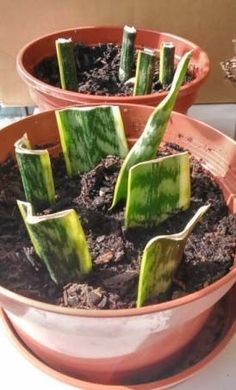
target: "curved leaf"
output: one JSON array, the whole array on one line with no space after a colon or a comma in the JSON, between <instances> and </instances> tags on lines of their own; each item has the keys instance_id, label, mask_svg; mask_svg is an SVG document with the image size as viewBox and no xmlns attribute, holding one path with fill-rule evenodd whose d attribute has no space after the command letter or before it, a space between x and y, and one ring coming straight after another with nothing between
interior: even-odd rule
<instances>
[{"instance_id":1,"label":"curved leaf","mask_svg":"<svg viewBox=\"0 0 236 390\"><path fill-rule=\"evenodd\" d=\"M182 258L186 242L188 237L196 225L201 219L211 205L207 205L199 208L195 215L193 217L188 223L183 231L176 234L159 236L155 237L149 241L144 250L142 259L139 279L137 303L137 307L141 307L149 300L157 296L161 293L165 293L171 286L175 274Z\"/></svg>"},{"instance_id":2,"label":"curved leaf","mask_svg":"<svg viewBox=\"0 0 236 390\"><path fill-rule=\"evenodd\" d=\"M76 211L72 209L59 212L53 214L38 216L33 216L32 205L27 202L17 201L18 206L26 226L36 253L45 264L52 280L56 283L64 283L70 281L77 281L85 274L89 273L92 267L92 262L84 232L78 217Z\"/></svg>"},{"instance_id":3,"label":"curved leaf","mask_svg":"<svg viewBox=\"0 0 236 390\"><path fill-rule=\"evenodd\" d=\"M141 136L129 152L123 163L116 183L112 205L113 208L120 200L125 199L127 195L128 175L129 169L135 164L155 158L156 153L165 133L169 119L177 97L177 95L185 77L191 55L191 52L187 52L181 59L178 65L170 91L166 97L158 106L150 116L143 132Z\"/></svg>"}]
</instances>

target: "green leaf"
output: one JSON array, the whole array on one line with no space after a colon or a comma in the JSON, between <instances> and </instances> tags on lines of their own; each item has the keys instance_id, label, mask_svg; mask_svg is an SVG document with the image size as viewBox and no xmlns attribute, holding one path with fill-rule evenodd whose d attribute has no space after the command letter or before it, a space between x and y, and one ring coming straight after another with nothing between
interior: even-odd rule
<instances>
[{"instance_id":1,"label":"green leaf","mask_svg":"<svg viewBox=\"0 0 236 390\"><path fill-rule=\"evenodd\" d=\"M27 202L17 201L18 206L29 234L36 253L45 264L52 280L57 284L80 280L83 276L91 271L92 265L91 257L89 251L84 232L78 217L76 211L72 209L63 211L48 215L36 216L32 215L32 205Z\"/></svg>"},{"instance_id":2,"label":"green leaf","mask_svg":"<svg viewBox=\"0 0 236 390\"><path fill-rule=\"evenodd\" d=\"M127 228L139 226L148 227L156 226L170 216L180 211L188 208L190 204L191 191L190 176L190 166L188 152L182 153L140 163L132 167L129 172L128 185L128 191L126 207L125 222Z\"/></svg>"},{"instance_id":3,"label":"green leaf","mask_svg":"<svg viewBox=\"0 0 236 390\"><path fill-rule=\"evenodd\" d=\"M195 215L193 217L188 223L182 232L176 234L159 236L155 237L149 241L144 250L142 259L139 279L137 303L137 307L141 307L149 300L156 297L161 293L165 293L171 286L175 274L183 256L184 248L188 237L196 225L201 219L210 206L210 204L199 208Z\"/></svg>"},{"instance_id":4,"label":"green leaf","mask_svg":"<svg viewBox=\"0 0 236 390\"><path fill-rule=\"evenodd\" d=\"M162 140L166 130L169 119L177 97L177 95L185 77L191 55L190 51L183 56L178 65L170 91L166 97L158 106L150 116L141 137L137 141L129 152L123 163L116 183L112 205L113 208L120 200L125 199L127 195L128 175L129 169L134 165L140 162L149 160L155 158L157 150Z\"/></svg>"},{"instance_id":5,"label":"green leaf","mask_svg":"<svg viewBox=\"0 0 236 390\"><path fill-rule=\"evenodd\" d=\"M174 74L175 51L175 46L170 42L163 42L161 45L160 52L160 56L159 75L159 79L162 85L165 86L171 84Z\"/></svg>"},{"instance_id":6,"label":"green leaf","mask_svg":"<svg viewBox=\"0 0 236 390\"><path fill-rule=\"evenodd\" d=\"M49 154L47 150L32 150L31 146L26 134L15 143L15 148L16 156L27 201L31 203L35 211L38 211L48 207L55 202L55 191L50 158Z\"/></svg>"},{"instance_id":7,"label":"green leaf","mask_svg":"<svg viewBox=\"0 0 236 390\"><path fill-rule=\"evenodd\" d=\"M155 54L152 50L146 49L142 50L144 51L138 50L138 54L135 79L134 91L133 96L140 95L145 95L151 93L153 78L154 67L155 63L155 58L156 60Z\"/></svg>"},{"instance_id":8,"label":"green leaf","mask_svg":"<svg viewBox=\"0 0 236 390\"><path fill-rule=\"evenodd\" d=\"M55 42L56 48L57 58L59 69L61 85L62 89L78 92L78 88L77 75L75 58L74 51L73 43L71 39L58 38Z\"/></svg>"},{"instance_id":9,"label":"green leaf","mask_svg":"<svg viewBox=\"0 0 236 390\"><path fill-rule=\"evenodd\" d=\"M123 33L121 52L121 55L119 71L119 81L124 82L130 78L132 74L132 71L134 62L135 44L136 34L136 30L134 27L124 26Z\"/></svg>"},{"instance_id":10,"label":"green leaf","mask_svg":"<svg viewBox=\"0 0 236 390\"><path fill-rule=\"evenodd\" d=\"M97 107L79 107L65 109L56 111L56 117L58 125L62 147L68 175L71 176L84 172L92 170L102 159L108 155L115 155L124 158L128 152L128 148L124 130L123 123L119 107L115 106L99 106Z\"/></svg>"}]
</instances>

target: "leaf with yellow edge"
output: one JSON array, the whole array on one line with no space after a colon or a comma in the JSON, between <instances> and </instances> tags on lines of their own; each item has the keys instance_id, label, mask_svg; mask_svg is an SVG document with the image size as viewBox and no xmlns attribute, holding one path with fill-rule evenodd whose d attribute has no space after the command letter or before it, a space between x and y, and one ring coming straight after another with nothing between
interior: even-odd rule
<instances>
[{"instance_id":1,"label":"leaf with yellow edge","mask_svg":"<svg viewBox=\"0 0 236 390\"><path fill-rule=\"evenodd\" d=\"M77 214L75 210L71 209L47 215L36 216L32 214L32 205L27 202L17 201L18 206L29 234L33 245L36 252L39 257L45 264L52 280L56 283L65 283L69 281L77 281L81 279L83 275L89 273L92 268L92 262L84 232Z\"/></svg>"},{"instance_id":2,"label":"leaf with yellow edge","mask_svg":"<svg viewBox=\"0 0 236 390\"><path fill-rule=\"evenodd\" d=\"M49 153L47 149L33 150L28 139L27 134L23 134L25 135L15 143L15 151L24 189L26 200L31 203L35 211L39 211L52 205L55 201L55 191L51 163Z\"/></svg>"},{"instance_id":3,"label":"leaf with yellow edge","mask_svg":"<svg viewBox=\"0 0 236 390\"><path fill-rule=\"evenodd\" d=\"M121 200L125 199L127 196L128 176L129 170L135 164L155 158L157 150L164 136L170 116L176 101L177 96L186 74L191 55L191 52L187 52L181 59L176 70L170 91L166 97L155 109L149 118L142 134L129 152L124 161L120 170L116 184L111 208L113 207Z\"/></svg>"},{"instance_id":4,"label":"leaf with yellow edge","mask_svg":"<svg viewBox=\"0 0 236 390\"><path fill-rule=\"evenodd\" d=\"M147 227L155 226L170 216L182 210L186 210L190 204L191 190L190 169L189 156L188 152L186 152L164 157L153 160L147 161L137 164L130 169L128 181L128 191L125 216L125 223L127 228L140 226Z\"/></svg>"},{"instance_id":5,"label":"leaf with yellow edge","mask_svg":"<svg viewBox=\"0 0 236 390\"><path fill-rule=\"evenodd\" d=\"M109 155L116 155L124 159L128 152L128 147L123 124L121 113L118 106L108 106L104 105L93 107L77 107L67 108L56 111L56 117L65 161L68 175L72 176L92 170L101 160Z\"/></svg>"},{"instance_id":6,"label":"leaf with yellow edge","mask_svg":"<svg viewBox=\"0 0 236 390\"><path fill-rule=\"evenodd\" d=\"M165 293L171 286L175 274L182 258L186 242L188 237L196 225L202 218L210 206L211 205L206 205L199 208L195 215L193 217L188 223L183 231L176 234L159 236L155 237L149 241L144 250L142 258L141 265L138 288L137 307L141 307L149 300L157 296L161 293Z\"/></svg>"}]
</instances>

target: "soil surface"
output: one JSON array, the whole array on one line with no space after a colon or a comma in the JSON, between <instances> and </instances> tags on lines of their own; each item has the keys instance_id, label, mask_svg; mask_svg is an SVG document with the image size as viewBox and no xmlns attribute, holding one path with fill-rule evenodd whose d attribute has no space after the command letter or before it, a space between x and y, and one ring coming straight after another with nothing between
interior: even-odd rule
<instances>
[{"instance_id":1,"label":"soil surface","mask_svg":"<svg viewBox=\"0 0 236 390\"><path fill-rule=\"evenodd\" d=\"M227 273L232 265L235 254L236 215L229 215L222 193L210 173L204 169L199 161L191 158L192 170L191 174L192 188L191 206L187 211L179 213L153 229L136 229L125 231L124 226L124 209L122 205L114 211L109 210L113 193L114 185L121 163L118 158L108 157L89 173L73 178L67 177L63 158L52 160L53 172L57 195L57 203L50 209L44 210L43 214L71 208L76 209L79 214L89 245L93 260L93 270L85 281L68 280L64 286L57 286L51 281L45 268L35 254L16 204L16 199L25 200L18 169L15 162L9 159L0 169L0 285L31 298L65 306L81 308L112 309L135 307L141 255L146 244L156 234L169 234L181 231L189 220L200 206L209 202L211 206L202 222L197 225L187 242L182 261L171 289L151 303L156 303L186 295L210 284ZM169 144L161 151L160 155L166 155L181 150L177 145Z\"/></svg>"},{"instance_id":2,"label":"soil surface","mask_svg":"<svg viewBox=\"0 0 236 390\"><path fill-rule=\"evenodd\" d=\"M81 43L75 44L75 54L77 70L78 84L78 92L94 95L115 96L128 96L133 95L133 85L119 82L118 74L120 61L120 54L121 48L119 45L111 44L101 44L94 46L86 46ZM57 87L61 87L58 66L56 57L43 59L34 69L34 76L44 82ZM152 93L161 92L169 90L170 85L163 86L159 81L159 61L157 61L153 79ZM185 80L185 84L196 78L197 69L190 65ZM132 78L135 76L137 52L135 56Z\"/></svg>"}]
</instances>

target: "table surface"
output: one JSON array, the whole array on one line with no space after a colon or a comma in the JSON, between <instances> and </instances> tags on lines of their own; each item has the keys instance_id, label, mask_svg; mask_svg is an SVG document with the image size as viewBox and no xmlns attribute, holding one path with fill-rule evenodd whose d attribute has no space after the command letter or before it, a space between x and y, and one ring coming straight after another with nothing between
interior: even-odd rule
<instances>
[{"instance_id":1,"label":"table surface","mask_svg":"<svg viewBox=\"0 0 236 390\"><path fill-rule=\"evenodd\" d=\"M75 388L58 381L48 376L35 367L20 354L13 345L6 335L5 330L0 321L0 355L1 379L2 389L9 390L22 387L26 390L71 390ZM236 334L230 342L217 358L193 377L189 379L185 382L174 387L177 390L206 390L232 390L236 388L236 370L235 366L236 350Z\"/></svg>"}]
</instances>

